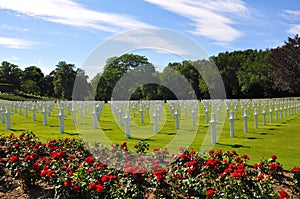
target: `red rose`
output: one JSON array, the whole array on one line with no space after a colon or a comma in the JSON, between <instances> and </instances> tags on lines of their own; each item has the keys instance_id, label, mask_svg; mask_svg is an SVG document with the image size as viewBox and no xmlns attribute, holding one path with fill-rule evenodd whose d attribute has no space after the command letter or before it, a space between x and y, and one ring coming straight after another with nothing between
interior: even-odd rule
<instances>
[{"instance_id":1,"label":"red rose","mask_svg":"<svg viewBox=\"0 0 300 199\"><path fill-rule=\"evenodd\" d=\"M260 174L257 179L257 181L258 181L262 180L265 176L265 174Z\"/></svg>"},{"instance_id":2,"label":"red rose","mask_svg":"<svg viewBox=\"0 0 300 199\"><path fill-rule=\"evenodd\" d=\"M64 182L64 186L67 187L71 187L72 183L71 180L65 180Z\"/></svg>"},{"instance_id":3,"label":"red rose","mask_svg":"<svg viewBox=\"0 0 300 199\"><path fill-rule=\"evenodd\" d=\"M163 169L159 169L161 170L156 170L154 171L154 175L155 175L157 180L160 181L162 180L164 175L165 175L166 171Z\"/></svg>"},{"instance_id":4,"label":"red rose","mask_svg":"<svg viewBox=\"0 0 300 199\"><path fill-rule=\"evenodd\" d=\"M108 176L102 176L101 180L104 184L106 182L111 178Z\"/></svg>"},{"instance_id":5,"label":"red rose","mask_svg":"<svg viewBox=\"0 0 300 199\"><path fill-rule=\"evenodd\" d=\"M209 189L208 191L207 189L207 194L205 194L209 197L212 197L215 193L215 191L211 189Z\"/></svg>"},{"instance_id":6,"label":"red rose","mask_svg":"<svg viewBox=\"0 0 300 199\"><path fill-rule=\"evenodd\" d=\"M11 155L13 156L11 156L9 161L12 163L18 162L19 161L19 157L17 156Z\"/></svg>"},{"instance_id":7,"label":"red rose","mask_svg":"<svg viewBox=\"0 0 300 199\"><path fill-rule=\"evenodd\" d=\"M96 189L96 184L92 183L90 184L89 185L89 190L92 190Z\"/></svg>"},{"instance_id":8,"label":"red rose","mask_svg":"<svg viewBox=\"0 0 300 199\"><path fill-rule=\"evenodd\" d=\"M92 157L87 157L85 158L85 162L86 162L90 165L92 165L95 161L96 160Z\"/></svg>"},{"instance_id":9,"label":"red rose","mask_svg":"<svg viewBox=\"0 0 300 199\"><path fill-rule=\"evenodd\" d=\"M277 158L277 156L275 155L271 155L271 158L274 160L278 159Z\"/></svg>"},{"instance_id":10,"label":"red rose","mask_svg":"<svg viewBox=\"0 0 300 199\"><path fill-rule=\"evenodd\" d=\"M121 145L121 147L125 147L127 144L127 142L123 142Z\"/></svg>"},{"instance_id":11,"label":"red rose","mask_svg":"<svg viewBox=\"0 0 300 199\"><path fill-rule=\"evenodd\" d=\"M104 187L100 184L97 184L96 187L97 192L100 193L104 191Z\"/></svg>"},{"instance_id":12,"label":"red rose","mask_svg":"<svg viewBox=\"0 0 300 199\"><path fill-rule=\"evenodd\" d=\"M193 173L195 169L193 168L189 168L188 171L189 174L192 174Z\"/></svg>"},{"instance_id":13,"label":"red rose","mask_svg":"<svg viewBox=\"0 0 300 199\"><path fill-rule=\"evenodd\" d=\"M287 192L284 190L280 190L282 191L279 191L280 196L286 198L284 197L288 197L289 196Z\"/></svg>"},{"instance_id":14,"label":"red rose","mask_svg":"<svg viewBox=\"0 0 300 199\"><path fill-rule=\"evenodd\" d=\"M242 159L247 160L249 160L250 159L248 155L244 154L243 156L242 154Z\"/></svg>"},{"instance_id":15,"label":"red rose","mask_svg":"<svg viewBox=\"0 0 300 199\"><path fill-rule=\"evenodd\" d=\"M77 185L74 185L73 188L75 192L78 192L80 189L81 188Z\"/></svg>"},{"instance_id":16,"label":"red rose","mask_svg":"<svg viewBox=\"0 0 300 199\"><path fill-rule=\"evenodd\" d=\"M300 171L300 167L296 166L291 170L291 172L296 173L299 171Z\"/></svg>"}]
</instances>

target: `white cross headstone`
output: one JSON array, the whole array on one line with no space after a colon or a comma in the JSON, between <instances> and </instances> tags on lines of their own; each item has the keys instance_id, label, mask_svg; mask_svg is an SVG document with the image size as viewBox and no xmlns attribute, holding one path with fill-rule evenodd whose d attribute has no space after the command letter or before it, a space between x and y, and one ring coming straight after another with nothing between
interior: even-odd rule
<instances>
[{"instance_id":1,"label":"white cross headstone","mask_svg":"<svg viewBox=\"0 0 300 199\"><path fill-rule=\"evenodd\" d=\"M257 110L258 109L254 108L254 124L256 129L258 129L258 115Z\"/></svg>"},{"instance_id":2,"label":"white cross headstone","mask_svg":"<svg viewBox=\"0 0 300 199\"><path fill-rule=\"evenodd\" d=\"M23 106L22 108L23 105L22 102L19 102L19 114L22 115L23 114L22 110Z\"/></svg>"},{"instance_id":3,"label":"white cross headstone","mask_svg":"<svg viewBox=\"0 0 300 199\"><path fill-rule=\"evenodd\" d=\"M60 133L63 133L64 131L64 118L65 118L68 116L64 114L64 110L61 108L60 107L58 115L55 115L57 116L55 117L60 119Z\"/></svg>"},{"instance_id":4,"label":"white cross headstone","mask_svg":"<svg viewBox=\"0 0 300 199\"><path fill-rule=\"evenodd\" d=\"M270 123L274 122L273 121L272 115L272 111L273 113L272 108L270 108L269 113L270 114L270 118L268 119L270 119Z\"/></svg>"},{"instance_id":5,"label":"white cross headstone","mask_svg":"<svg viewBox=\"0 0 300 199\"><path fill-rule=\"evenodd\" d=\"M282 119L282 106L280 106L280 119Z\"/></svg>"},{"instance_id":6,"label":"white cross headstone","mask_svg":"<svg viewBox=\"0 0 300 199\"><path fill-rule=\"evenodd\" d=\"M35 121L36 121L36 107L34 103L33 106L31 110L32 112L32 120Z\"/></svg>"},{"instance_id":7,"label":"white cross headstone","mask_svg":"<svg viewBox=\"0 0 300 199\"><path fill-rule=\"evenodd\" d=\"M206 121L207 125L209 122L209 115L208 117L209 113L207 107L205 107L205 111Z\"/></svg>"},{"instance_id":8,"label":"white cross headstone","mask_svg":"<svg viewBox=\"0 0 300 199\"><path fill-rule=\"evenodd\" d=\"M122 126L123 126L123 111L121 107L118 112L119 116L119 125Z\"/></svg>"},{"instance_id":9,"label":"white cross headstone","mask_svg":"<svg viewBox=\"0 0 300 199\"><path fill-rule=\"evenodd\" d=\"M30 106L27 104L24 105L25 113L25 117L28 118L28 113Z\"/></svg>"},{"instance_id":10,"label":"white cross headstone","mask_svg":"<svg viewBox=\"0 0 300 199\"><path fill-rule=\"evenodd\" d=\"M211 127L211 131L212 135L211 140L212 144L216 144L216 130L217 120L215 118L215 113L212 113L211 116L211 121L209 123Z\"/></svg>"},{"instance_id":11,"label":"white cross headstone","mask_svg":"<svg viewBox=\"0 0 300 199\"><path fill-rule=\"evenodd\" d=\"M234 117L234 113L232 110L230 113L229 119L228 119L230 123L230 137L234 137L234 124L235 118Z\"/></svg>"},{"instance_id":12,"label":"white cross headstone","mask_svg":"<svg viewBox=\"0 0 300 199\"><path fill-rule=\"evenodd\" d=\"M11 128L10 123L10 119L11 115L15 114L10 111L10 107L7 107L7 109L5 113L6 119L6 130L12 129Z\"/></svg>"},{"instance_id":13,"label":"white cross headstone","mask_svg":"<svg viewBox=\"0 0 300 199\"><path fill-rule=\"evenodd\" d=\"M180 113L177 111L176 110L174 114L175 120L175 129L179 129L179 119Z\"/></svg>"},{"instance_id":14,"label":"white cross headstone","mask_svg":"<svg viewBox=\"0 0 300 199\"><path fill-rule=\"evenodd\" d=\"M196 126L196 122L197 110L196 112L195 108L193 108L192 113L192 125L195 126Z\"/></svg>"},{"instance_id":15,"label":"white cross headstone","mask_svg":"<svg viewBox=\"0 0 300 199\"><path fill-rule=\"evenodd\" d=\"M130 138L130 122L131 120L130 115L128 110L126 113L125 119L124 117L125 123L125 135L126 139Z\"/></svg>"},{"instance_id":16,"label":"white cross headstone","mask_svg":"<svg viewBox=\"0 0 300 199\"><path fill-rule=\"evenodd\" d=\"M46 126L48 125L47 120L48 113L45 107L41 112L41 113L43 116L43 125Z\"/></svg>"},{"instance_id":17,"label":"white cross headstone","mask_svg":"<svg viewBox=\"0 0 300 199\"><path fill-rule=\"evenodd\" d=\"M82 102L79 106L80 119L81 118L83 117L83 105Z\"/></svg>"},{"instance_id":18,"label":"white cross headstone","mask_svg":"<svg viewBox=\"0 0 300 199\"><path fill-rule=\"evenodd\" d=\"M76 124L77 120L76 115L77 117L77 112L78 112L74 106L73 107L71 111L72 113L72 118L73 124Z\"/></svg>"},{"instance_id":19,"label":"white cross headstone","mask_svg":"<svg viewBox=\"0 0 300 199\"><path fill-rule=\"evenodd\" d=\"M5 109L4 105L1 105L0 112L1 110L1 121L4 125L5 121Z\"/></svg>"},{"instance_id":20,"label":"white cross headstone","mask_svg":"<svg viewBox=\"0 0 300 199\"><path fill-rule=\"evenodd\" d=\"M266 126L266 112L264 106L262 109L263 121L263 125Z\"/></svg>"},{"instance_id":21,"label":"white cross headstone","mask_svg":"<svg viewBox=\"0 0 300 199\"><path fill-rule=\"evenodd\" d=\"M245 108L244 111L243 117L244 121L244 132L247 133L248 133L248 126L247 122L248 122L247 110Z\"/></svg>"},{"instance_id":22,"label":"white cross headstone","mask_svg":"<svg viewBox=\"0 0 300 199\"><path fill-rule=\"evenodd\" d=\"M96 129L98 128L98 116L96 111L94 111L91 115L93 118L93 128Z\"/></svg>"},{"instance_id":23,"label":"white cross headstone","mask_svg":"<svg viewBox=\"0 0 300 199\"><path fill-rule=\"evenodd\" d=\"M132 106L133 114L133 118L137 117L136 116L136 108L137 110L136 104L133 104Z\"/></svg>"},{"instance_id":24,"label":"white cross headstone","mask_svg":"<svg viewBox=\"0 0 300 199\"><path fill-rule=\"evenodd\" d=\"M144 123L144 111L141 107L139 113L140 111L140 123Z\"/></svg>"},{"instance_id":25,"label":"white cross headstone","mask_svg":"<svg viewBox=\"0 0 300 199\"><path fill-rule=\"evenodd\" d=\"M157 133L158 131L158 121L159 117L156 112L156 109L154 109L153 112L153 116L152 117L154 121L154 133Z\"/></svg>"}]
</instances>

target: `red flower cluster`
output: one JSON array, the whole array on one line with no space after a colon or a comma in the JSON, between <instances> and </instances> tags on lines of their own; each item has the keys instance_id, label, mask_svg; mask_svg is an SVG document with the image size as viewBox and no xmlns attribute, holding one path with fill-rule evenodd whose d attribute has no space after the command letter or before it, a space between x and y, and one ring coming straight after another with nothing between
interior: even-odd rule
<instances>
[{"instance_id":1,"label":"red flower cluster","mask_svg":"<svg viewBox=\"0 0 300 199\"><path fill-rule=\"evenodd\" d=\"M56 160L64 157L65 153L64 151L56 152L55 151L51 153L52 157L52 159L56 159Z\"/></svg>"},{"instance_id":2,"label":"red flower cluster","mask_svg":"<svg viewBox=\"0 0 300 199\"><path fill-rule=\"evenodd\" d=\"M19 161L19 157L17 156L11 155L13 156L10 156L9 162L11 163L15 163Z\"/></svg>"},{"instance_id":3,"label":"red flower cluster","mask_svg":"<svg viewBox=\"0 0 300 199\"><path fill-rule=\"evenodd\" d=\"M274 171L275 170L280 170L281 169L281 165L278 163L270 163L270 169Z\"/></svg>"},{"instance_id":4,"label":"red flower cluster","mask_svg":"<svg viewBox=\"0 0 300 199\"><path fill-rule=\"evenodd\" d=\"M154 175L155 175L157 180L160 181L164 178L163 177L166 173L167 172L163 169L159 169L161 170L156 170L154 171Z\"/></svg>"},{"instance_id":5,"label":"red flower cluster","mask_svg":"<svg viewBox=\"0 0 300 199\"><path fill-rule=\"evenodd\" d=\"M296 166L291 170L291 172L296 173L299 171L300 171L300 167Z\"/></svg>"},{"instance_id":6,"label":"red flower cluster","mask_svg":"<svg viewBox=\"0 0 300 199\"><path fill-rule=\"evenodd\" d=\"M95 161L95 159L94 158L89 156L90 157L86 157L85 160L85 162L89 163L88 164L88 165L92 165Z\"/></svg>"},{"instance_id":7,"label":"red flower cluster","mask_svg":"<svg viewBox=\"0 0 300 199\"><path fill-rule=\"evenodd\" d=\"M289 196L287 192L285 190L281 190L280 192L279 190L280 198L277 199L285 199Z\"/></svg>"},{"instance_id":8,"label":"red flower cluster","mask_svg":"<svg viewBox=\"0 0 300 199\"><path fill-rule=\"evenodd\" d=\"M209 198L212 198L215 193L215 191L211 189L209 189L208 191L207 189L207 194L205 195Z\"/></svg>"},{"instance_id":9,"label":"red flower cluster","mask_svg":"<svg viewBox=\"0 0 300 199\"><path fill-rule=\"evenodd\" d=\"M273 155L270 156L272 160L276 160L277 158L277 156L273 154Z\"/></svg>"}]
</instances>

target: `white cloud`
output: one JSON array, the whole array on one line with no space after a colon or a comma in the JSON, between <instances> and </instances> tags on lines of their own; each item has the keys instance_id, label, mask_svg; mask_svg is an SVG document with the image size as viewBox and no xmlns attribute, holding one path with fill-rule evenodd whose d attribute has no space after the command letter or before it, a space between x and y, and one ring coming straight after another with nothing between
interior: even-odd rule
<instances>
[{"instance_id":1,"label":"white cloud","mask_svg":"<svg viewBox=\"0 0 300 199\"><path fill-rule=\"evenodd\" d=\"M39 18L43 20L56 23L84 28L88 28L95 29L108 32L117 32L121 30L126 30L134 28L141 28L152 27L147 24L137 20L129 16L125 15L110 13L99 12L85 8L81 5L71 0L28 0L24 1L18 0L1 0L0 5L0 9L5 9L10 10L29 16Z\"/></svg>"},{"instance_id":2,"label":"white cloud","mask_svg":"<svg viewBox=\"0 0 300 199\"><path fill-rule=\"evenodd\" d=\"M14 31L25 32L29 30L30 29L22 28L18 27L9 25L7 24L1 24L0 27L0 29L4 29Z\"/></svg>"},{"instance_id":3,"label":"white cloud","mask_svg":"<svg viewBox=\"0 0 300 199\"><path fill-rule=\"evenodd\" d=\"M30 49L35 45L39 44L38 42L30 41L17 38L4 37L0 37L0 46L5 46L3 47L18 49Z\"/></svg>"},{"instance_id":4,"label":"white cloud","mask_svg":"<svg viewBox=\"0 0 300 199\"><path fill-rule=\"evenodd\" d=\"M300 24L294 24L290 25L290 27L287 31L288 33L293 34L300 34Z\"/></svg>"},{"instance_id":5,"label":"white cloud","mask_svg":"<svg viewBox=\"0 0 300 199\"><path fill-rule=\"evenodd\" d=\"M164 0L143 0L145 1L159 6L166 10L173 12L189 19L193 28L194 29L189 31L194 34L204 36L215 41L220 44L224 44L229 43L235 40L243 34L243 33L236 29L232 25L236 23L232 18L237 17L243 17L248 15L249 10L244 3L240 0L213 0L209 1L201 0L174 0L170 1Z\"/></svg>"},{"instance_id":6,"label":"white cloud","mask_svg":"<svg viewBox=\"0 0 300 199\"><path fill-rule=\"evenodd\" d=\"M283 17L293 23L291 24L289 24L289 29L288 27L287 33L292 34L300 34L300 10L284 10L282 14Z\"/></svg>"},{"instance_id":7,"label":"white cloud","mask_svg":"<svg viewBox=\"0 0 300 199\"><path fill-rule=\"evenodd\" d=\"M122 33L112 38L112 40L118 41L119 42L123 42L131 44L134 48L139 49L149 48L157 52L169 54L167 53L186 55L189 53L181 47L177 45L176 41L172 42L168 41L167 39L168 35L164 31L161 35L160 33L161 29L138 29L140 30L136 30Z\"/></svg>"}]
</instances>

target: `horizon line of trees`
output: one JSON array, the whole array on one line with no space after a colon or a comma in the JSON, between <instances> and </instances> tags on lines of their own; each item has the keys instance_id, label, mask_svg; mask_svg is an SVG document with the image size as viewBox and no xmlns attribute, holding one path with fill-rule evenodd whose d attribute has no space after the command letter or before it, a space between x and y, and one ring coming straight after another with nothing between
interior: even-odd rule
<instances>
[{"instance_id":1,"label":"horizon line of trees","mask_svg":"<svg viewBox=\"0 0 300 199\"><path fill-rule=\"evenodd\" d=\"M30 66L22 70L16 65L3 60L0 69L0 91L7 93L23 93L62 99L85 100L109 100L113 97L117 99L203 99L210 98L209 87L215 89L221 87L210 73L213 65L217 66L223 81L226 93L226 96L220 94L219 98L266 98L299 96L300 92L300 39L298 35L293 38L288 38L284 45L273 49L259 50L248 49L248 50L219 53L217 56L212 56L207 60L174 62L167 65L162 72L155 71L154 65L150 63L147 57L133 54L125 54L118 57L107 58L103 73L98 73L90 82L84 70L76 68L74 64L67 63L64 61L59 61L55 68L49 75L45 75L38 66ZM75 82L77 88L73 90Z\"/></svg>"}]
</instances>

